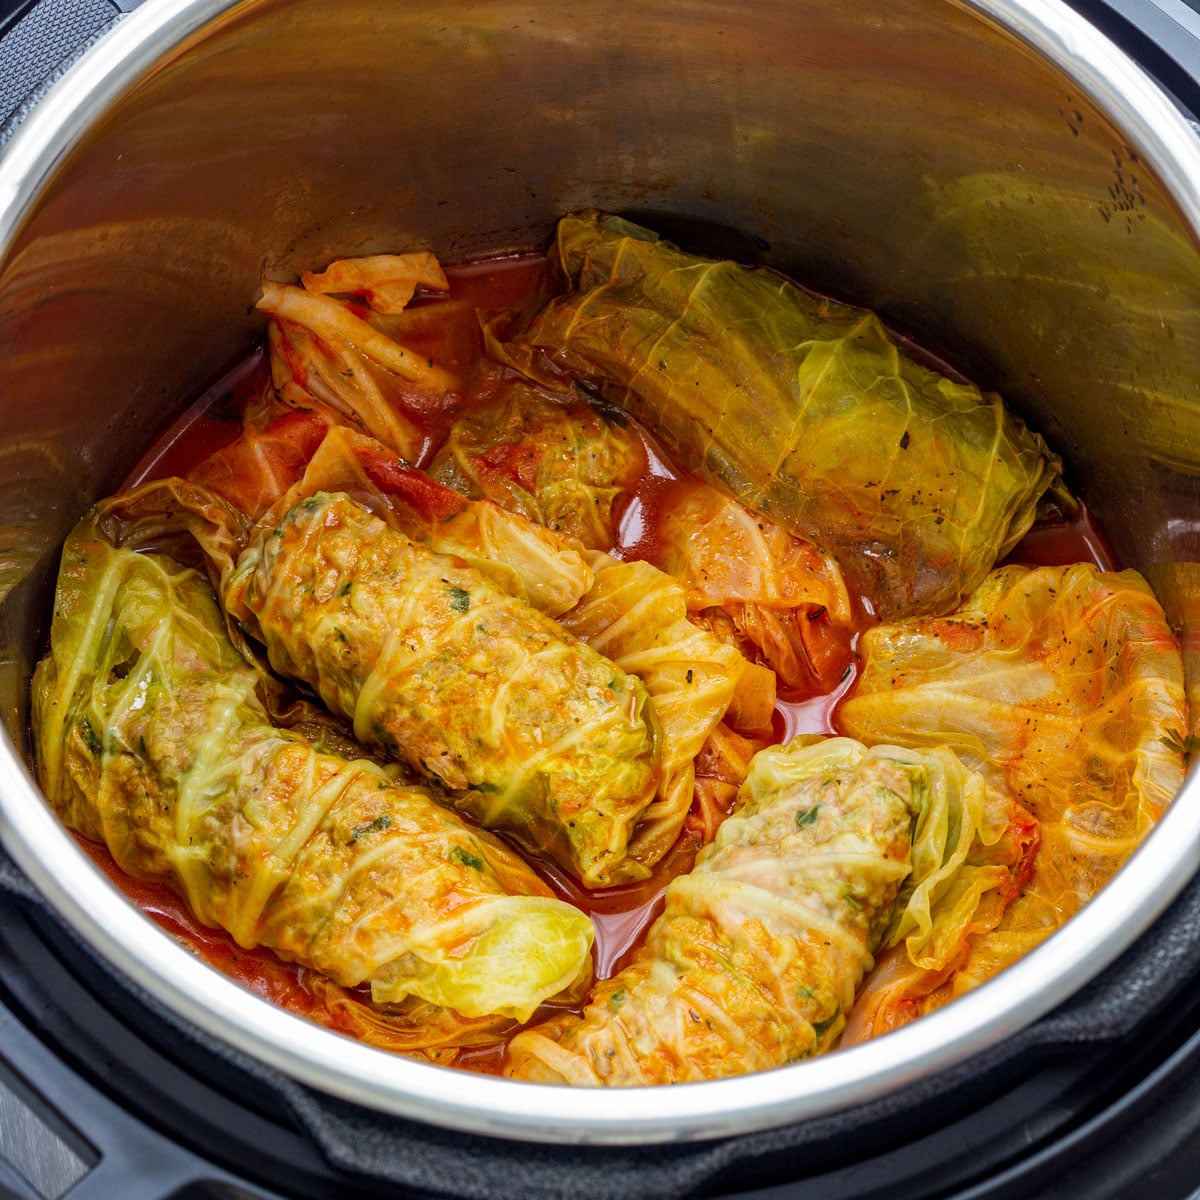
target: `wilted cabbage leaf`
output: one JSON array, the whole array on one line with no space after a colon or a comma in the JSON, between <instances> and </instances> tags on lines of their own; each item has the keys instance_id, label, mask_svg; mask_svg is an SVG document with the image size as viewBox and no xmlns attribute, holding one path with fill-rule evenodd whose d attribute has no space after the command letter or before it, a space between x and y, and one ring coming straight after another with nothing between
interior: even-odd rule
<instances>
[{"instance_id":1,"label":"wilted cabbage leaf","mask_svg":"<svg viewBox=\"0 0 1200 1200\"><path fill-rule=\"evenodd\" d=\"M464 415L454 422L430 469L431 475L466 495L487 498L554 531L564 533L594 550L609 550L616 542L614 503L634 488L646 469L646 454L640 438L571 392L551 393L509 376L493 375Z\"/></svg>"},{"instance_id":2,"label":"wilted cabbage leaf","mask_svg":"<svg viewBox=\"0 0 1200 1200\"><path fill-rule=\"evenodd\" d=\"M783 688L794 694L827 692L835 686L849 662L855 625L851 601L835 560L764 516L752 512L714 487L688 480L663 480L654 488L653 532L635 551L686 585L688 610L717 636L738 646L749 660L759 659L775 672Z\"/></svg>"},{"instance_id":3,"label":"wilted cabbage leaf","mask_svg":"<svg viewBox=\"0 0 1200 1200\"><path fill-rule=\"evenodd\" d=\"M735 649L688 621L681 585L646 562L622 562L597 552L593 557L594 584L577 606L560 618L563 626L628 674L643 680L661 731L661 771L655 799L639 818L624 861L611 874L612 883L644 878L676 841L692 803L695 783L694 759L740 693L739 710L756 715L758 726L769 725L776 697L772 672L748 664Z\"/></svg>"},{"instance_id":4,"label":"wilted cabbage leaf","mask_svg":"<svg viewBox=\"0 0 1200 1200\"><path fill-rule=\"evenodd\" d=\"M911 847L914 817L918 818L918 835L945 822L973 829L976 817L972 795L983 787L946 749L926 753L881 746L869 750L849 739L835 737L806 747L797 741L756 754L734 812L699 856L693 871L670 882L663 911L630 966L598 985L583 1016L564 1015L516 1035L510 1045L505 1074L534 1081L609 1086L688 1082L777 1066L829 1050L842 1028L855 991L893 917L902 884L916 867L908 886L916 923L951 892L957 870L953 840L933 836Z\"/></svg>"},{"instance_id":5,"label":"wilted cabbage leaf","mask_svg":"<svg viewBox=\"0 0 1200 1200\"><path fill-rule=\"evenodd\" d=\"M305 272L300 280L306 292L321 294L361 295L376 312L392 315L402 312L412 299L418 288L443 292L449 290L449 283L436 257L427 250L398 255L373 255L336 260L321 273Z\"/></svg>"},{"instance_id":6,"label":"wilted cabbage leaf","mask_svg":"<svg viewBox=\"0 0 1200 1200\"><path fill-rule=\"evenodd\" d=\"M773 609L792 609L804 606L826 609L839 625L854 621L850 598L835 561L763 516L753 513L717 489L687 481L673 481L662 486L669 490L669 499L658 498L651 561L683 582L688 590L688 607L692 610L735 604L756 605Z\"/></svg>"},{"instance_id":7,"label":"wilted cabbage leaf","mask_svg":"<svg viewBox=\"0 0 1200 1200\"><path fill-rule=\"evenodd\" d=\"M280 404L266 404L247 411L241 434L231 442L204 459L189 471L187 477L191 482L216 493L254 521L264 514L300 476L326 434L330 423L316 410L296 410Z\"/></svg>"},{"instance_id":8,"label":"wilted cabbage leaf","mask_svg":"<svg viewBox=\"0 0 1200 1200\"><path fill-rule=\"evenodd\" d=\"M326 408L340 420L359 426L410 461L417 461L425 436L411 416L412 409L441 403L446 395L462 388L458 377L407 349L371 325L347 305L329 296L309 293L300 288L266 281L257 307L273 318L268 331L273 385L282 402L297 409Z\"/></svg>"},{"instance_id":9,"label":"wilted cabbage leaf","mask_svg":"<svg viewBox=\"0 0 1200 1200\"><path fill-rule=\"evenodd\" d=\"M722 721L714 729L695 759L696 785L692 809L685 822L685 829L698 834L702 845L711 842L721 824L734 808L738 792L748 773L750 763L757 752L767 747L774 740L768 736L749 736L737 732Z\"/></svg>"},{"instance_id":10,"label":"wilted cabbage leaf","mask_svg":"<svg viewBox=\"0 0 1200 1200\"><path fill-rule=\"evenodd\" d=\"M913 837L913 878L903 891L882 943L887 946L903 946L908 962L927 971L941 971L960 960L981 917L1001 896L1008 900L1014 874L1000 852L991 852L1008 836L1012 819L1012 803L999 808L990 804L984 776L969 770L957 756L940 744L928 751L941 757L944 770L932 779L923 799Z\"/></svg>"},{"instance_id":11,"label":"wilted cabbage leaf","mask_svg":"<svg viewBox=\"0 0 1200 1200\"><path fill-rule=\"evenodd\" d=\"M39 779L46 797L69 826L107 845L120 868L135 877L168 881L180 891L201 923L226 929L242 947L265 946L347 988L369 983L375 1003L392 1005L416 998L474 1020L492 1015L525 1021L544 1000L587 979L593 932L588 918L551 895L535 874L498 840L470 828L422 788L397 783L377 764L316 749L303 735L272 725L260 694L269 683L242 658L225 636L221 615L204 577L161 556L113 548L86 519L65 544L48 655L36 670L33 687L33 728ZM473 1031L472 1023L438 1017L435 1042ZM409 1032L405 1048L420 1048L420 1034Z\"/></svg>"},{"instance_id":12,"label":"wilted cabbage leaf","mask_svg":"<svg viewBox=\"0 0 1200 1200\"><path fill-rule=\"evenodd\" d=\"M454 803L489 828L503 829L532 851L553 857L588 886L604 885L624 858L630 834L657 790L659 746L655 718L644 684L461 561L422 547L343 494L318 493L289 510L273 527L256 529L223 593L224 606L266 648L273 668L314 688L331 711L353 721L357 739L379 747L455 792Z\"/></svg>"},{"instance_id":13,"label":"wilted cabbage leaf","mask_svg":"<svg viewBox=\"0 0 1200 1200\"><path fill-rule=\"evenodd\" d=\"M1038 822L1041 840L1028 880L992 929L985 922L971 938L969 954L944 988L940 977L878 983L894 999L916 994L920 1003L906 1017L937 1006L998 972L1045 939L1104 885L1141 841L1183 782L1182 734L1188 729L1179 647L1155 597L1136 572L1104 573L1089 564L1033 569L1013 565L994 572L953 616L876 627L865 634L860 645L865 661L856 691L840 710L841 728L861 740L914 746L947 745L987 779L1001 818L1010 792ZM992 854L1016 866L1023 854L1006 836ZM976 852L982 866L989 854Z\"/></svg>"},{"instance_id":14,"label":"wilted cabbage leaf","mask_svg":"<svg viewBox=\"0 0 1200 1200\"><path fill-rule=\"evenodd\" d=\"M1033 521L1039 498L1058 477L1059 461L995 397L937 374L907 358L872 313L811 296L773 272L686 255L641 227L614 217L588 213L560 220L556 253L571 290L548 304L503 352L507 361L535 379L556 378L563 370L600 388L607 399L643 421L687 468L835 556L853 585L885 619L950 610L1020 538Z\"/></svg>"}]
</instances>

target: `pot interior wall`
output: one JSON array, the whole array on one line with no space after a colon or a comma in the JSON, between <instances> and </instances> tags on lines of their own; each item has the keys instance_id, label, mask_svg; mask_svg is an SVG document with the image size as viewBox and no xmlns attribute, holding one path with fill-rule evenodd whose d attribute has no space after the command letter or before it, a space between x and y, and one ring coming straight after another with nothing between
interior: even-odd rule
<instances>
[{"instance_id":1,"label":"pot interior wall","mask_svg":"<svg viewBox=\"0 0 1200 1200\"><path fill-rule=\"evenodd\" d=\"M13 740L24 740L29 665L40 651L56 547L88 502L114 486L157 430L263 332L252 306L262 273L284 280L333 256L430 246L449 262L545 244L557 214L591 205L640 217L692 248L771 264L820 289L870 306L1009 400L1067 460L1070 481L1088 498L1124 562L1148 573L1192 649L1200 560L1200 267L1192 237L1150 165L1081 89L985 17L948 0L780 0L748 6L721 0L579 0L574 4L250 0L229 8L131 85L65 159L31 211L0 270L0 703Z\"/></svg>"}]
</instances>

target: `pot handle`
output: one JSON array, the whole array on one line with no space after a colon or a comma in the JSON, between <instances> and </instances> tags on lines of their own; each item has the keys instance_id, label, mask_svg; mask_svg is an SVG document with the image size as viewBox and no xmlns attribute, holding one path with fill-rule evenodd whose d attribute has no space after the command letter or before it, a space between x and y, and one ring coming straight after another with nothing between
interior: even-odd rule
<instances>
[{"instance_id":1,"label":"pot handle","mask_svg":"<svg viewBox=\"0 0 1200 1200\"><path fill-rule=\"evenodd\" d=\"M0 148L30 108L78 56L127 12L138 6L143 0L0 0Z\"/></svg>"},{"instance_id":2,"label":"pot handle","mask_svg":"<svg viewBox=\"0 0 1200 1200\"><path fill-rule=\"evenodd\" d=\"M281 1200L275 1194L260 1191L205 1162L129 1114L63 1065L0 999L0 1196L21 1200L179 1200L184 1196L236 1196L243 1200Z\"/></svg>"},{"instance_id":3,"label":"pot handle","mask_svg":"<svg viewBox=\"0 0 1200 1200\"><path fill-rule=\"evenodd\" d=\"M1200 14L1184 0L1067 0L1071 7L1115 41L1168 91L1195 128L1200 132Z\"/></svg>"}]
</instances>

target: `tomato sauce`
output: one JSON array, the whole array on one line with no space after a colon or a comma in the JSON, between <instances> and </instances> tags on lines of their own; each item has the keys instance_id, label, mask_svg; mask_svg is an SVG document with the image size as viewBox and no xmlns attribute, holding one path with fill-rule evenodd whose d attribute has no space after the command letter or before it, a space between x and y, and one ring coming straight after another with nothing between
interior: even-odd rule
<instances>
[{"instance_id":1,"label":"tomato sauce","mask_svg":"<svg viewBox=\"0 0 1200 1200\"><path fill-rule=\"evenodd\" d=\"M1084 562L1091 563L1106 571L1116 571L1120 568L1103 531L1085 503L1080 502L1077 514L1070 520L1045 522L1034 526L1004 561L1033 567L1066 565Z\"/></svg>"},{"instance_id":2,"label":"tomato sauce","mask_svg":"<svg viewBox=\"0 0 1200 1200\"><path fill-rule=\"evenodd\" d=\"M190 405L136 463L118 490L123 491L152 479L186 475L200 462L233 443L242 432L242 415L248 403L262 394L271 381L266 350L259 346L247 357L236 364Z\"/></svg>"},{"instance_id":3,"label":"tomato sauce","mask_svg":"<svg viewBox=\"0 0 1200 1200\"><path fill-rule=\"evenodd\" d=\"M195 919L184 900L167 883L135 879L121 871L105 847L77 835L76 840L106 877L149 917L199 957L263 998L268 999L300 1015L311 1016L319 1003L303 983L303 969L283 961L266 948L243 949L225 932L208 928Z\"/></svg>"},{"instance_id":4,"label":"tomato sauce","mask_svg":"<svg viewBox=\"0 0 1200 1200\"><path fill-rule=\"evenodd\" d=\"M419 296L387 331L410 348L467 380L484 351L477 313L518 308L551 295L551 271L543 255L526 255L447 268L450 297ZM135 880L122 873L105 848L79 839L92 859L137 906L198 956L255 993L295 1013L319 1020L322 1003L305 984L306 969L283 962L267 949L243 950L225 933L201 925L169 885ZM186 410L129 473L125 488L156 478L188 474L215 453L228 447L241 435L243 410L268 396L271 380L266 350L260 347L231 369ZM588 892L552 862L531 860L555 894L589 914L597 930L594 959L597 979L609 978L628 962L662 908L668 882L691 868L700 845L700 835L687 829L647 881ZM647 450L647 470L622 512L615 554L623 558L651 557L664 508L688 478L651 434L638 428ZM872 621L861 607L860 629L841 651L844 667L832 685L778 698L771 735L779 743L799 734L836 734L838 705L853 689L859 669L857 637ZM1075 519L1036 526L1005 560L1034 566L1086 561L1112 571L1117 565L1105 538L1089 511L1082 504ZM411 411L426 440L421 462L428 461L465 402L454 395L444 407ZM505 1042L460 1051L456 1066L496 1074L502 1065ZM366 989L347 994L368 1003Z\"/></svg>"}]
</instances>

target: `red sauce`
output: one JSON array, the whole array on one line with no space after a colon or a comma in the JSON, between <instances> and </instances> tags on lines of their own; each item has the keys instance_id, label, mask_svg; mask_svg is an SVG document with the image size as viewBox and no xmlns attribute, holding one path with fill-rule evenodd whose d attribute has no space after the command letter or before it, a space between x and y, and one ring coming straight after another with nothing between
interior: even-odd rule
<instances>
[{"instance_id":1,"label":"red sauce","mask_svg":"<svg viewBox=\"0 0 1200 1200\"><path fill-rule=\"evenodd\" d=\"M259 347L229 370L189 407L147 451L132 469L119 490L123 491L153 479L187 475L197 464L236 440L242 431L242 414L247 404L261 395L271 379L266 349Z\"/></svg>"},{"instance_id":2,"label":"red sauce","mask_svg":"<svg viewBox=\"0 0 1200 1200\"><path fill-rule=\"evenodd\" d=\"M1034 526L1014 549L1005 561L1033 567L1066 565L1084 562L1091 563L1106 571L1114 571L1120 568L1105 536L1086 505L1080 501L1078 512L1073 520L1048 522Z\"/></svg>"},{"instance_id":3,"label":"red sauce","mask_svg":"<svg viewBox=\"0 0 1200 1200\"><path fill-rule=\"evenodd\" d=\"M777 741L783 743L800 734L834 735L840 733L835 716L841 702L851 693L859 675L860 662L856 650L851 661L847 666L844 675L832 691L797 700L781 698L777 701L773 729Z\"/></svg>"},{"instance_id":4,"label":"red sauce","mask_svg":"<svg viewBox=\"0 0 1200 1200\"><path fill-rule=\"evenodd\" d=\"M486 1075L501 1076L508 1044L506 1040L491 1045L468 1048L460 1052L455 1061L455 1067Z\"/></svg>"},{"instance_id":5,"label":"red sauce","mask_svg":"<svg viewBox=\"0 0 1200 1200\"><path fill-rule=\"evenodd\" d=\"M559 897L588 913L596 928L596 941L594 950L595 974L598 979L609 979L622 968L640 943L647 928L662 910L665 890L671 879L690 870L700 845L698 837L685 833L655 868L648 880L594 891L587 890L554 863L534 860L535 867Z\"/></svg>"},{"instance_id":6,"label":"red sauce","mask_svg":"<svg viewBox=\"0 0 1200 1200\"><path fill-rule=\"evenodd\" d=\"M400 319L403 343L467 380L484 349L476 311L515 309L548 292L549 268L544 256L529 255L448 268L449 297L420 296ZM304 984L305 969L283 962L267 949L243 950L227 934L201 925L170 886L134 880L121 872L106 849L79 839L95 863L144 912L208 963L259 995L310 1018L322 1004ZM551 862L532 861L556 895L587 912L596 926L595 969L598 978L610 978L628 961L662 907L664 891L672 878L690 869L699 846L699 835L688 830L645 882L588 892ZM262 398L270 383L267 355L258 348L206 391L145 454L126 480L126 488L150 479L192 472L204 459L233 442L241 432L241 413L248 403ZM666 506L688 478L650 434L639 429L647 448L648 469L624 509L615 553L624 558L655 557L656 533ZM1007 560L1037 566L1085 561L1115 570L1112 552L1088 510L1083 506L1074 520L1035 527L1016 548ZM774 715L773 737L780 742L802 733L838 734L837 707L853 688L858 672L857 633L843 653L844 668L832 686L803 695L780 698ZM443 408L411 412L426 435L425 459L430 456L452 420L464 407L459 395ZM499 1073L505 1048L503 1043L461 1051L456 1064L475 1071ZM871 623L864 611L861 628Z\"/></svg>"}]
</instances>

